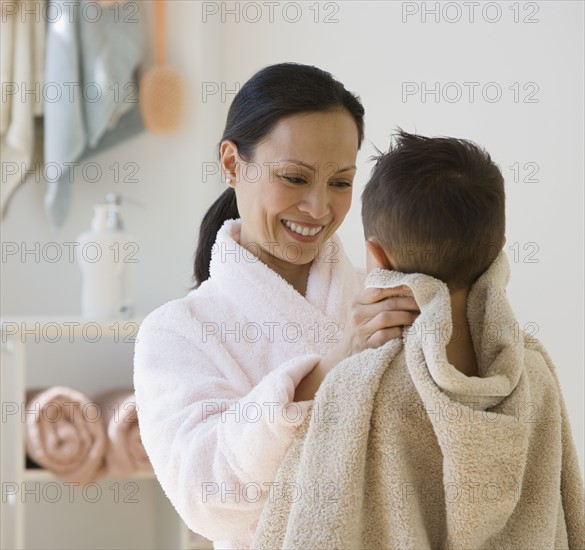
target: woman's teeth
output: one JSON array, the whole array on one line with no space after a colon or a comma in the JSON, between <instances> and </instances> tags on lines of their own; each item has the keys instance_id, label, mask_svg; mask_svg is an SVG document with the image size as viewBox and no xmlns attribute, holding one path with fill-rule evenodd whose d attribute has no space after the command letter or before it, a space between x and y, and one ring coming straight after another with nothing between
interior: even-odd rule
<instances>
[{"instance_id":1,"label":"woman's teeth","mask_svg":"<svg viewBox=\"0 0 585 550\"><path fill-rule=\"evenodd\" d=\"M311 228L302 226L288 220L284 220L284 224L290 229L296 233L303 236L314 236L318 234L322 230L324 226L320 226Z\"/></svg>"}]
</instances>

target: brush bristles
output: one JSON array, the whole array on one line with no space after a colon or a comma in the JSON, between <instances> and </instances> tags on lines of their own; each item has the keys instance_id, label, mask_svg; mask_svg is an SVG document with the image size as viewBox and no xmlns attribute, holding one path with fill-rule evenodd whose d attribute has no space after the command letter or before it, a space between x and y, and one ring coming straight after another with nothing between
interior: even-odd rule
<instances>
[{"instance_id":1,"label":"brush bristles","mask_svg":"<svg viewBox=\"0 0 585 550\"><path fill-rule=\"evenodd\" d=\"M140 85L140 104L141 112L146 129L151 133L168 134L177 131L181 125L184 111L184 87L181 75L174 69L166 66L152 68L143 75Z\"/></svg>"}]
</instances>

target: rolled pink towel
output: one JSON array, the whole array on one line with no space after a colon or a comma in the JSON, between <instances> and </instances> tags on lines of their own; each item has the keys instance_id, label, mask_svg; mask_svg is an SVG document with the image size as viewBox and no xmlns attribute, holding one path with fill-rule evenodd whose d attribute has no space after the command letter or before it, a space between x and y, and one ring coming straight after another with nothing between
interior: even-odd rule
<instances>
[{"instance_id":1,"label":"rolled pink towel","mask_svg":"<svg viewBox=\"0 0 585 550\"><path fill-rule=\"evenodd\" d=\"M100 404L107 432L108 442L105 460L108 475L115 477L122 477L137 472L152 472L152 467L147 454L142 444L140 437L134 392L130 389L117 389L97 396L95 401Z\"/></svg>"},{"instance_id":2,"label":"rolled pink towel","mask_svg":"<svg viewBox=\"0 0 585 550\"><path fill-rule=\"evenodd\" d=\"M107 445L107 436L101 413L97 405L81 392L65 386L57 386L44 390L32 390L27 393L27 409L25 431L26 452L33 461L50 471L59 479L70 482L77 482L83 485L96 480L104 474L104 462Z\"/></svg>"}]
</instances>

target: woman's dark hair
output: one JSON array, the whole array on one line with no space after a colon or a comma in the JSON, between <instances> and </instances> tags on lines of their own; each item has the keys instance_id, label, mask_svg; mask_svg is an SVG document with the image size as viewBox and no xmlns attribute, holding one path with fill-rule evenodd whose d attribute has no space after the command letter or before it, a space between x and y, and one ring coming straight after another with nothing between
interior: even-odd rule
<instances>
[{"instance_id":1,"label":"woman's dark hair","mask_svg":"<svg viewBox=\"0 0 585 550\"><path fill-rule=\"evenodd\" d=\"M253 157L254 149L273 129L282 118L305 112L321 112L343 109L353 116L358 130L358 148L362 144L364 133L364 109L358 96L346 90L342 83L334 79L330 73L313 66L294 63L283 63L265 67L255 74L244 84L236 95L229 109L225 129L219 145L224 141L231 140L236 144L240 156L249 162ZM207 211L200 226L199 237L194 263L195 289L208 278L212 249L218 231L226 220L239 218L234 188L227 188Z\"/></svg>"}]
</instances>

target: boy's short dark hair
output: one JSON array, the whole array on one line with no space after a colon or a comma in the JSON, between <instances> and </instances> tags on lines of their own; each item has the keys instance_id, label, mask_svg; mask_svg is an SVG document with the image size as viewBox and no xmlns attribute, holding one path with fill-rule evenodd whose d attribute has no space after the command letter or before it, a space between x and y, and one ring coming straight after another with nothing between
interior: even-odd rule
<instances>
[{"instance_id":1,"label":"boy's short dark hair","mask_svg":"<svg viewBox=\"0 0 585 550\"><path fill-rule=\"evenodd\" d=\"M436 277L453 288L468 287L487 269L501 250L505 232L505 200L504 181L500 170L485 150L470 141L448 137L431 138L412 134L399 130L388 152L372 158L377 161L362 195L362 218L366 238L375 237L394 259L396 269L407 273L418 272Z\"/></svg>"}]
</instances>

